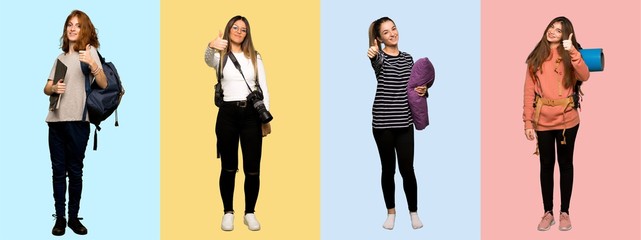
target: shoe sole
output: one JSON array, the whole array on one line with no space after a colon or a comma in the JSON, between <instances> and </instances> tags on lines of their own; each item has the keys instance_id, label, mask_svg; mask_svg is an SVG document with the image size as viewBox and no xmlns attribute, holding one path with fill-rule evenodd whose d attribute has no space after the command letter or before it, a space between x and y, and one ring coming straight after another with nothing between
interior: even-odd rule
<instances>
[{"instance_id":1,"label":"shoe sole","mask_svg":"<svg viewBox=\"0 0 641 240\"><path fill-rule=\"evenodd\" d=\"M72 231L78 235L87 235L87 232L82 232L76 231L72 229Z\"/></svg>"},{"instance_id":2,"label":"shoe sole","mask_svg":"<svg viewBox=\"0 0 641 240\"><path fill-rule=\"evenodd\" d=\"M537 228L538 231L548 231L555 223L554 219L547 228L541 229L543 228Z\"/></svg>"},{"instance_id":3,"label":"shoe sole","mask_svg":"<svg viewBox=\"0 0 641 240\"><path fill-rule=\"evenodd\" d=\"M568 231L572 230L572 226L571 226L567 228L563 228L559 227L559 230L562 231Z\"/></svg>"},{"instance_id":4,"label":"shoe sole","mask_svg":"<svg viewBox=\"0 0 641 240\"><path fill-rule=\"evenodd\" d=\"M246 226L247 226L250 231L258 231L260 230L260 226L256 229L252 229L248 224L246 220L243 221Z\"/></svg>"}]
</instances>

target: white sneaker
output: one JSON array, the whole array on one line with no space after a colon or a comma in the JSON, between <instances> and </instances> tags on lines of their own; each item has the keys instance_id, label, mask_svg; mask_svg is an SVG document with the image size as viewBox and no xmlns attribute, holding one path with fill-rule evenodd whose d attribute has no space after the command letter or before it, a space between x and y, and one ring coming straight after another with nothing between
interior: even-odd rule
<instances>
[{"instance_id":1,"label":"white sneaker","mask_svg":"<svg viewBox=\"0 0 641 240\"><path fill-rule=\"evenodd\" d=\"M410 213L411 221L413 229L419 229L423 227L423 224L418 215L417 212L412 212Z\"/></svg>"},{"instance_id":2,"label":"white sneaker","mask_svg":"<svg viewBox=\"0 0 641 240\"><path fill-rule=\"evenodd\" d=\"M389 230L393 230L395 222L395 214L389 214L388 213L387 218L383 225L383 228Z\"/></svg>"},{"instance_id":3,"label":"white sneaker","mask_svg":"<svg viewBox=\"0 0 641 240\"><path fill-rule=\"evenodd\" d=\"M256 231L260 230L260 225L254 213L249 213L244 215L244 224L248 226L248 229L252 231Z\"/></svg>"},{"instance_id":4,"label":"white sneaker","mask_svg":"<svg viewBox=\"0 0 641 240\"><path fill-rule=\"evenodd\" d=\"M233 223L234 219L234 214L232 213L225 213L222 219L221 228L224 231L232 231L234 227Z\"/></svg>"}]
</instances>

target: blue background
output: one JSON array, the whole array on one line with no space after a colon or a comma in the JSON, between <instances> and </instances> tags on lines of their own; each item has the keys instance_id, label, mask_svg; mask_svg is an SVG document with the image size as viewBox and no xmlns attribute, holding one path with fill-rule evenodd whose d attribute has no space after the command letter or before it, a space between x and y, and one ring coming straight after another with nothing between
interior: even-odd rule
<instances>
[{"instance_id":1,"label":"blue background","mask_svg":"<svg viewBox=\"0 0 641 240\"><path fill-rule=\"evenodd\" d=\"M98 151L92 151L93 126L84 164L84 186L81 204L80 215L89 232L86 237L79 236L68 229L63 239L159 239L159 1L154 1L1 1L0 6L0 20L2 55L0 59L0 71L2 79L0 134L0 234L2 239L45 239L53 237L50 232L55 220L51 216L54 212L51 181L51 165L48 152L46 116L49 97L43 94L43 89L55 59L60 52L59 45L65 19L72 10L79 9L87 13L96 27L101 45L100 51L107 60L115 63L127 92L118 110L120 126L115 129L113 116L103 122L99 138Z\"/></svg>"},{"instance_id":2,"label":"blue background","mask_svg":"<svg viewBox=\"0 0 641 240\"><path fill-rule=\"evenodd\" d=\"M321 5L321 239L480 239L480 1L350 1L322 0ZM371 22L383 16L388 16L395 21L399 32L399 49L411 54L415 60L427 56L435 66L436 78L433 87L429 89L430 126L425 130L415 132L415 170L418 179L419 195L419 213L425 228L412 230L400 176L396 173L396 226L392 232L381 227L387 215L380 185L380 161L371 128L371 110L376 88L375 76L366 54L368 47L367 31Z\"/></svg>"}]
</instances>

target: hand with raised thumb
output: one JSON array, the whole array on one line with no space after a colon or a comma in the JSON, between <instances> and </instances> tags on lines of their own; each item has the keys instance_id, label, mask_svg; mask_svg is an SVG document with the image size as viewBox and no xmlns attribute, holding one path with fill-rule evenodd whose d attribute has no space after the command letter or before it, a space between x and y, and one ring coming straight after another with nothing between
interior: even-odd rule
<instances>
[{"instance_id":1,"label":"hand with raised thumb","mask_svg":"<svg viewBox=\"0 0 641 240\"><path fill-rule=\"evenodd\" d=\"M223 35L222 31L219 31L218 37L213 40L209 43L209 47L215 49L219 51L221 51L225 50L228 44L228 41L224 39L223 40Z\"/></svg>"},{"instance_id":2,"label":"hand with raised thumb","mask_svg":"<svg viewBox=\"0 0 641 240\"><path fill-rule=\"evenodd\" d=\"M90 51L91 47L91 45L87 44L85 48L85 50L80 50L79 53L79 59L80 61L88 64L91 66L93 65L94 61Z\"/></svg>"},{"instance_id":3,"label":"hand with raised thumb","mask_svg":"<svg viewBox=\"0 0 641 240\"><path fill-rule=\"evenodd\" d=\"M374 43L373 44L368 50L367 54L369 58L374 58L379 52L379 48L377 39L374 39Z\"/></svg>"},{"instance_id":4,"label":"hand with raised thumb","mask_svg":"<svg viewBox=\"0 0 641 240\"><path fill-rule=\"evenodd\" d=\"M573 35L573 33L570 33L569 38L567 40L563 40L562 42L564 49L568 51L572 49L573 47L572 39Z\"/></svg>"}]
</instances>

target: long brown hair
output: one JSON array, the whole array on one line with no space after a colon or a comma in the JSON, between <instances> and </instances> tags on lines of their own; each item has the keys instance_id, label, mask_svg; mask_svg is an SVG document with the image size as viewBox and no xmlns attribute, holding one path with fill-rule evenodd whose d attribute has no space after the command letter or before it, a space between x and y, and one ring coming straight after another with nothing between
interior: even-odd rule
<instances>
[{"instance_id":1,"label":"long brown hair","mask_svg":"<svg viewBox=\"0 0 641 240\"><path fill-rule=\"evenodd\" d=\"M61 38L61 47L64 52L67 53L69 52L70 42L67 36L67 26L73 17L77 17L80 28L79 36L77 40L74 45L74 51L84 50L87 44L89 44L98 49L100 45L98 38L95 28L87 14L79 10L73 10L68 16L64 24L63 31Z\"/></svg>"},{"instance_id":2,"label":"long brown hair","mask_svg":"<svg viewBox=\"0 0 641 240\"><path fill-rule=\"evenodd\" d=\"M537 70L543 72L541 67L544 62L551 57L551 51L549 42L547 40L547 32L549 28L553 26L553 24L559 22L562 26L562 34L561 39L564 40L568 38L571 33L574 33L571 40L576 50L582 49L576 39L576 34L574 31L573 26L569 19L563 16L561 16L553 19L547 26L540 41L528 56L526 62L528 65L529 74L537 81L539 80L536 74ZM561 43L556 49L562 60L564 68L564 73L563 86L566 88L571 88L576 84L575 71L571 63L571 59L568 52L564 49Z\"/></svg>"},{"instance_id":3,"label":"long brown hair","mask_svg":"<svg viewBox=\"0 0 641 240\"><path fill-rule=\"evenodd\" d=\"M223 38L224 39L229 40L229 33L231 29L236 21L241 20L245 23L246 27L246 34L244 39L241 44L241 48L245 56L251 60L254 68L254 72L256 77L258 77L257 64L257 56L258 54L254 47L251 35L251 30L250 25L247 19L243 16L238 15L231 18L228 22L225 28ZM228 54L231 50L231 41L228 41L228 45L225 51L221 56L223 60L224 54Z\"/></svg>"},{"instance_id":4,"label":"long brown hair","mask_svg":"<svg viewBox=\"0 0 641 240\"><path fill-rule=\"evenodd\" d=\"M393 20L391 18L387 17L381 17L370 24L370 26L368 32L369 39L369 43L368 47L373 46L374 44L374 40L380 38L380 28L381 24L385 22L390 21L395 24ZM377 48L382 49L380 40L378 40Z\"/></svg>"}]
</instances>

